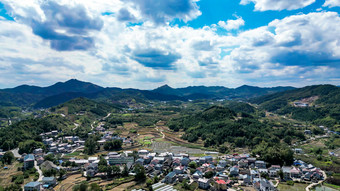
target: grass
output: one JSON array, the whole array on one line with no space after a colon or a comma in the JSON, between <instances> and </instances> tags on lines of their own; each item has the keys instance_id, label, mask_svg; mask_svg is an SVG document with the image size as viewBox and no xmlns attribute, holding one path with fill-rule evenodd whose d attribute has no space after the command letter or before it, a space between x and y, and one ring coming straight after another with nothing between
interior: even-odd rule
<instances>
[{"instance_id":1,"label":"grass","mask_svg":"<svg viewBox=\"0 0 340 191\"><path fill-rule=\"evenodd\" d=\"M338 190L340 190L340 186L338 185L331 184L325 183L323 183L324 186L332 188Z\"/></svg>"},{"instance_id":2,"label":"grass","mask_svg":"<svg viewBox=\"0 0 340 191\"><path fill-rule=\"evenodd\" d=\"M284 183L280 183L278 186L278 190L281 191L305 191L305 190L308 185L309 184L296 183L292 186L288 185Z\"/></svg>"},{"instance_id":3,"label":"grass","mask_svg":"<svg viewBox=\"0 0 340 191\"><path fill-rule=\"evenodd\" d=\"M74 157L78 156L83 152L77 151L76 152L70 153L65 155L65 157Z\"/></svg>"}]
</instances>

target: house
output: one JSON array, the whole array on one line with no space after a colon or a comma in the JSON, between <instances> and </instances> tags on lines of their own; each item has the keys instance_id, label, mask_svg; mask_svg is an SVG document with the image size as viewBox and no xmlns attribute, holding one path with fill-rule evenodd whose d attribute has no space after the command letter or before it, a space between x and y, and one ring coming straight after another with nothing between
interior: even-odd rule
<instances>
[{"instance_id":1,"label":"house","mask_svg":"<svg viewBox=\"0 0 340 191\"><path fill-rule=\"evenodd\" d=\"M287 180L291 179L291 174L290 173L291 167L283 166L282 169L283 175L283 179Z\"/></svg>"},{"instance_id":2,"label":"house","mask_svg":"<svg viewBox=\"0 0 340 191\"><path fill-rule=\"evenodd\" d=\"M232 167L230 169L230 176L238 176L239 174L239 168L236 166Z\"/></svg>"},{"instance_id":3,"label":"house","mask_svg":"<svg viewBox=\"0 0 340 191\"><path fill-rule=\"evenodd\" d=\"M198 187L202 189L206 189L205 190L209 189L210 185L210 183L209 179L204 178L200 178L199 180L198 178Z\"/></svg>"},{"instance_id":4,"label":"house","mask_svg":"<svg viewBox=\"0 0 340 191\"><path fill-rule=\"evenodd\" d=\"M268 172L269 177L273 178L278 176L278 170L273 169L269 169L269 174Z\"/></svg>"},{"instance_id":5,"label":"house","mask_svg":"<svg viewBox=\"0 0 340 191\"><path fill-rule=\"evenodd\" d=\"M265 169L266 167L266 163L263 161L255 161L255 167Z\"/></svg>"},{"instance_id":6,"label":"house","mask_svg":"<svg viewBox=\"0 0 340 191\"><path fill-rule=\"evenodd\" d=\"M188 180L189 182L190 179L188 175L189 174L178 174L180 175L176 175L178 176L178 180L181 182L185 181L183 180Z\"/></svg>"},{"instance_id":7,"label":"house","mask_svg":"<svg viewBox=\"0 0 340 191\"><path fill-rule=\"evenodd\" d=\"M94 177L95 175L98 171L98 164L92 163L90 163L86 168L86 175L89 177Z\"/></svg>"},{"instance_id":8,"label":"house","mask_svg":"<svg viewBox=\"0 0 340 191\"><path fill-rule=\"evenodd\" d=\"M240 179L243 180L244 185L247 185L251 183L251 176L247 175L249 174L243 174L245 175L240 175Z\"/></svg>"},{"instance_id":9,"label":"house","mask_svg":"<svg viewBox=\"0 0 340 191\"><path fill-rule=\"evenodd\" d=\"M260 177L260 173L259 172L255 170L251 170L250 172L251 178L253 181L255 178L259 178Z\"/></svg>"},{"instance_id":10,"label":"house","mask_svg":"<svg viewBox=\"0 0 340 191\"><path fill-rule=\"evenodd\" d=\"M227 166L227 162L224 160L220 160L218 164L219 165L223 168L225 168Z\"/></svg>"},{"instance_id":11,"label":"house","mask_svg":"<svg viewBox=\"0 0 340 191\"><path fill-rule=\"evenodd\" d=\"M309 135L313 134L312 133L311 130L306 130L305 129L304 134Z\"/></svg>"},{"instance_id":12,"label":"house","mask_svg":"<svg viewBox=\"0 0 340 191\"><path fill-rule=\"evenodd\" d=\"M144 163L144 159L142 158L140 158L136 160L135 163L136 164L143 165Z\"/></svg>"},{"instance_id":13,"label":"house","mask_svg":"<svg viewBox=\"0 0 340 191\"><path fill-rule=\"evenodd\" d=\"M39 148L37 150L36 148L33 152L33 154L38 155L44 154L43 153L43 149Z\"/></svg>"},{"instance_id":14,"label":"house","mask_svg":"<svg viewBox=\"0 0 340 191\"><path fill-rule=\"evenodd\" d=\"M255 164L256 158L247 158L248 164L249 165Z\"/></svg>"},{"instance_id":15,"label":"house","mask_svg":"<svg viewBox=\"0 0 340 191\"><path fill-rule=\"evenodd\" d=\"M276 189L272 183L272 182L269 181L265 179L261 179L260 182L260 191L276 191Z\"/></svg>"},{"instance_id":16,"label":"house","mask_svg":"<svg viewBox=\"0 0 340 191\"><path fill-rule=\"evenodd\" d=\"M183 174L185 169L184 166L179 166L175 168L174 171L176 174Z\"/></svg>"},{"instance_id":17,"label":"house","mask_svg":"<svg viewBox=\"0 0 340 191\"><path fill-rule=\"evenodd\" d=\"M181 159L181 165L186 166L188 166L189 162L190 164L190 159L186 157L185 157Z\"/></svg>"},{"instance_id":18,"label":"house","mask_svg":"<svg viewBox=\"0 0 340 191\"><path fill-rule=\"evenodd\" d=\"M51 170L53 167L53 169L57 169L58 168L57 165L56 166L53 162L49 161L44 161L46 162L43 162L40 166L41 169L46 170Z\"/></svg>"},{"instance_id":19,"label":"house","mask_svg":"<svg viewBox=\"0 0 340 191\"><path fill-rule=\"evenodd\" d=\"M290 174L291 178L301 178L302 173L301 172L298 168L293 167L290 171Z\"/></svg>"},{"instance_id":20,"label":"house","mask_svg":"<svg viewBox=\"0 0 340 191\"><path fill-rule=\"evenodd\" d=\"M295 148L294 151L296 154L303 154L303 150L300 148Z\"/></svg>"},{"instance_id":21,"label":"house","mask_svg":"<svg viewBox=\"0 0 340 191\"><path fill-rule=\"evenodd\" d=\"M238 162L238 166L241 168L247 168L248 166L248 160L244 159L242 159Z\"/></svg>"},{"instance_id":22,"label":"house","mask_svg":"<svg viewBox=\"0 0 340 191\"><path fill-rule=\"evenodd\" d=\"M165 183L171 184L172 183L176 180L176 173L175 172L171 172L165 176Z\"/></svg>"},{"instance_id":23,"label":"house","mask_svg":"<svg viewBox=\"0 0 340 191\"><path fill-rule=\"evenodd\" d=\"M24 169L29 169L34 167L34 164L35 158L33 154L28 154L30 155L26 155L24 158Z\"/></svg>"},{"instance_id":24,"label":"house","mask_svg":"<svg viewBox=\"0 0 340 191\"><path fill-rule=\"evenodd\" d=\"M43 177L42 182L43 186L48 188L48 187L56 185L56 178L54 177Z\"/></svg>"},{"instance_id":25,"label":"house","mask_svg":"<svg viewBox=\"0 0 340 191\"><path fill-rule=\"evenodd\" d=\"M139 150L138 153L138 155L148 155L149 153L149 151L145 150Z\"/></svg>"},{"instance_id":26,"label":"house","mask_svg":"<svg viewBox=\"0 0 340 191\"><path fill-rule=\"evenodd\" d=\"M203 177L203 173L201 171L197 170L193 175L194 180L195 179L198 179Z\"/></svg>"},{"instance_id":27,"label":"house","mask_svg":"<svg viewBox=\"0 0 340 191\"><path fill-rule=\"evenodd\" d=\"M24 187L24 191L40 191L41 185L41 183L39 182L31 182L27 183Z\"/></svg>"},{"instance_id":28,"label":"house","mask_svg":"<svg viewBox=\"0 0 340 191\"><path fill-rule=\"evenodd\" d=\"M227 190L227 183L223 180L218 180L220 179L216 180L216 189L219 190Z\"/></svg>"}]
</instances>

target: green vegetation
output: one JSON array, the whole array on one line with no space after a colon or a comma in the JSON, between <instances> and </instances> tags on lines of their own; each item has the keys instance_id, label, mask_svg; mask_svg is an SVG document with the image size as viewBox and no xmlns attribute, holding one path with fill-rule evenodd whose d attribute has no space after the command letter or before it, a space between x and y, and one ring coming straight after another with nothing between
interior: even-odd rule
<instances>
[{"instance_id":1,"label":"green vegetation","mask_svg":"<svg viewBox=\"0 0 340 191\"><path fill-rule=\"evenodd\" d=\"M338 127L340 119L340 88L332 85L316 85L314 86L307 86L307 87L269 95L257 98L251 100L253 103L260 104L261 108L270 111L275 112L281 115L290 115L294 119L305 121L310 121L317 125L323 125L332 128L333 130L340 131ZM292 102L298 102L304 99L308 102L309 106L307 107L294 107Z\"/></svg>"},{"instance_id":2,"label":"green vegetation","mask_svg":"<svg viewBox=\"0 0 340 191\"><path fill-rule=\"evenodd\" d=\"M1 162L4 164L10 164L8 165L12 164L12 163L15 159L14 154L10 151L9 151L5 153L1 159Z\"/></svg>"},{"instance_id":3,"label":"green vegetation","mask_svg":"<svg viewBox=\"0 0 340 191\"><path fill-rule=\"evenodd\" d=\"M122 148L122 141L120 140L114 140L112 141L107 141L104 145L104 149L107 151L118 150Z\"/></svg>"},{"instance_id":4,"label":"green vegetation","mask_svg":"<svg viewBox=\"0 0 340 191\"><path fill-rule=\"evenodd\" d=\"M1 129L0 134L0 148L5 150L9 150L18 147L20 143L29 140L37 141L38 142L42 141L40 135L41 133L48 132L53 130L57 130L66 129L70 124L70 122L66 120L62 117L57 115L52 115L39 119L29 119L21 121L5 128ZM29 142L33 144L38 145L37 143ZM22 144L29 144L27 142ZM22 145L24 149L24 147L26 146Z\"/></svg>"}]
</instances>

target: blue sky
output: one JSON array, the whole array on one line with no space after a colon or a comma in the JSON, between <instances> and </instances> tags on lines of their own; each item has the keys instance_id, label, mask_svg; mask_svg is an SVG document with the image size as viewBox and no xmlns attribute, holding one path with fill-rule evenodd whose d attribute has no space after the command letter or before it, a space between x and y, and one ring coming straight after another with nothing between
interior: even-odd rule
<instances>
[{"instance_id":1,"label":"blue sky","mask_svg":"<svg viewBox=\"0 0 340 191\"><path fill-rule=\"evenodd\" d=\"M23 84L46 86L59 81L65 81L72 78L88 81L104 86L130 88L150 89L166 84L175 87L181 87L197 85L236 87L245 84L267 87L278 86L293 86L300 87L313 84L331 84L340 85L340 0L160 0L50 0L46 1L32 0L0 0L0 88L12 87Z\"/></svg>"}]
</instances>

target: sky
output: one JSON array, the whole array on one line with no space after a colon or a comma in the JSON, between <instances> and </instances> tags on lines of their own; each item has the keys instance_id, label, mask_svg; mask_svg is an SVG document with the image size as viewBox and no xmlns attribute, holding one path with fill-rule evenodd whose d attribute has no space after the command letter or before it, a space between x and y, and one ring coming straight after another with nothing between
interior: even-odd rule
<instances>
[{"instance_id":1,"label":"sky","mask_svg":"<svg viewBox=\"0 0 340 191\"><path fill-rule=\"evenodd\" d=\"M79 80L91 82L106 87L113 87L151 89L167 84L173 87L181 87L202 85L213 86L237 87L245 84L264 87L283 86L301 87L314 84L329 84L340 85L340 0L99 0L0 0L0 88L8 88L24 84L45 86L75 78Z\"/></svg>"}]
</instances>

